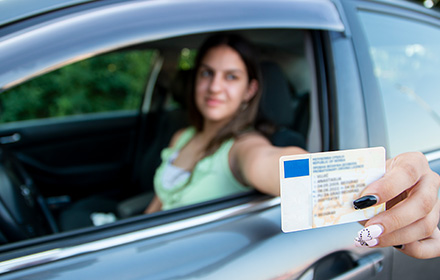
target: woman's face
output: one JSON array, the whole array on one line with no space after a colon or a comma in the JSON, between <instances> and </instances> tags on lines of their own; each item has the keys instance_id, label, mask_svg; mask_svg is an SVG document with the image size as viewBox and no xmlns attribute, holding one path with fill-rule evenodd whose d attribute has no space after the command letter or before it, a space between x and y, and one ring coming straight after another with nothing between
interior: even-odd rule
<instances>
[{"instance_id":1,"label":"woman's face","mask_svg":"<svg viewBox=\"0 0 440 280\"><path fill-rule=\"evenodd\" d=\"M237 111L241 109L241 104L249 101L255 94L259 84L254 79L250 84L245 64L238 53L229 46L223 45L209 50L202 60L196 76L195 99L197 107L204 118L205 125L210 122L213 123L225 123L231 120Z\"/></svg>"}]
</instances>

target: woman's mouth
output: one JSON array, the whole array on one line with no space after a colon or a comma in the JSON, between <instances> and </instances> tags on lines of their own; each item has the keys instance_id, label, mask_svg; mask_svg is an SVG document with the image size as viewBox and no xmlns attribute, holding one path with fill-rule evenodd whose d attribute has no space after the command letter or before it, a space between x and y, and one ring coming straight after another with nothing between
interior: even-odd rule
<instances>
[{"instance_id":1,"label":"woman's mouth","mask_svg":"<svg viewBox=\"0 0 440 280\"><path fill-rule=\"evenodd\" d=\"M222 103L223 103L220 99L212 98L206 98L205 101L208 106L216 106L221 104Z\"/></svg>"}]
</instances>

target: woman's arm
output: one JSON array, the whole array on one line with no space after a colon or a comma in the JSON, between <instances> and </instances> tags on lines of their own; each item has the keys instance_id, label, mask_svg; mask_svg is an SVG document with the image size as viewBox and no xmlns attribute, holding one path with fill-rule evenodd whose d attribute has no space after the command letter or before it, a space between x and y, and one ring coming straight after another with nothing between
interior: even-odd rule
<instances>
[{"instance_id":1,"label":"woman's arm","mask_svg":"<svg viewBox=\"0 0 440 280\"><path fill-rule=\"evenodd\" d=\"M144 214L149 214L160 211L162 207L162 204L157 195L156 194L148 206L144 211Z\"/></svg>"},{"instance_id":2,"label":"woman's arm","mask_svg":"<svg viewBox=\"0 0 440 280\"><path fill-rule=\"evenodd\" d=\"M284 155L289 155L306 153L308 152L298 147L275 147L264 137L258 134L252 133L239 138L234 144L231 150L231 169L246 183L253 186L260 191L269 194L277 196L280 194L279 177L279 158Z\"/></svg>"},{"instance_id":3,"label":"woman's arm","mask_svg":"<svg viewBox=\"0 0 440 280\"><path fill-rule=\"evenodd\" d=\"M382 178L369 185L362 193L362 197L371 196L377 198L376 204L387 202L387 211L381 213L367 221L364 229L359 232L368 234L360 234L356 239L357 245L368 247L378 247L395 246L405 254L418 258L427 258L440 257L440 232L438 228L440 207L438 196L440 185L440 176L431 170L425 156L421 153L405 153L388 160L386 173ZM243 137L236 141L231 152L231 167L242 176L242 179L262 192L274 195L279 195L279 156L306 153L303 149L296 147L289 147L283 148L273 147L270 142L261 136L253 134Z\"/></svg>"}]
</instances>

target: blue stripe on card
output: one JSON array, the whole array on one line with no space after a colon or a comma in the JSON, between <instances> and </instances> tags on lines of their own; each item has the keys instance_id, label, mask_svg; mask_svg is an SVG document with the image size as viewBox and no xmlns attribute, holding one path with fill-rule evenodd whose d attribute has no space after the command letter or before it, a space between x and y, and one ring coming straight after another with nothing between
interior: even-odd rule
<instances>
[{"instance_id":1,"label":"blue stripe on card","mask_svg":"<svg viewBox=\"0 0 440 280\"><path fill-rule=\"evenodd\" d=\"M284 177L286 178L290 178L304 176L308 176L310 172L309 171L309 159L299 159L301 160L296 160L284 161Z\"/></svg>"}]
</instances>

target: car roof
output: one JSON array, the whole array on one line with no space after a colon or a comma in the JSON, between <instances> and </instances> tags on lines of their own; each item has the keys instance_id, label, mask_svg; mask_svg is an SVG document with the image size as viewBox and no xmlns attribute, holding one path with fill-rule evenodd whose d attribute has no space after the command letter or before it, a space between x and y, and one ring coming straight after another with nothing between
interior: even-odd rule
<instances>
[{"instance_id":1,"label":"car roof","mask_svg":"<svg viewBox=\"0 0 440 280\"><path fill-rule=\"evenodd\" d=\"M97 0L40 0L36 1L32 0L31 1L25 0L0 0L0 11L2 11L0 14L0 26L4 25L20 20L48 12L68 7L74 6L88 2L93 2Z\"/></svg>"},{"instance_id":2,"label":"car roof","mask_svg":"<svg viewBox=\"0 0 440 280\"><path fill-rule=\"evenodd\" d=\"M107 0L36 0L38 1L30 0L0 0L0 11L2 11L0 14L0 26L2 26L16 21L46 13L52 11L74 6L86 3L93 2L104 2ZM440 7L434 7L433 10L440 10ZM420 1L410 0L408 1L415 2L419 2L420 5ZM124 1L122 0L115 0L118 1Z\"/></svg>"}]
</instances>

